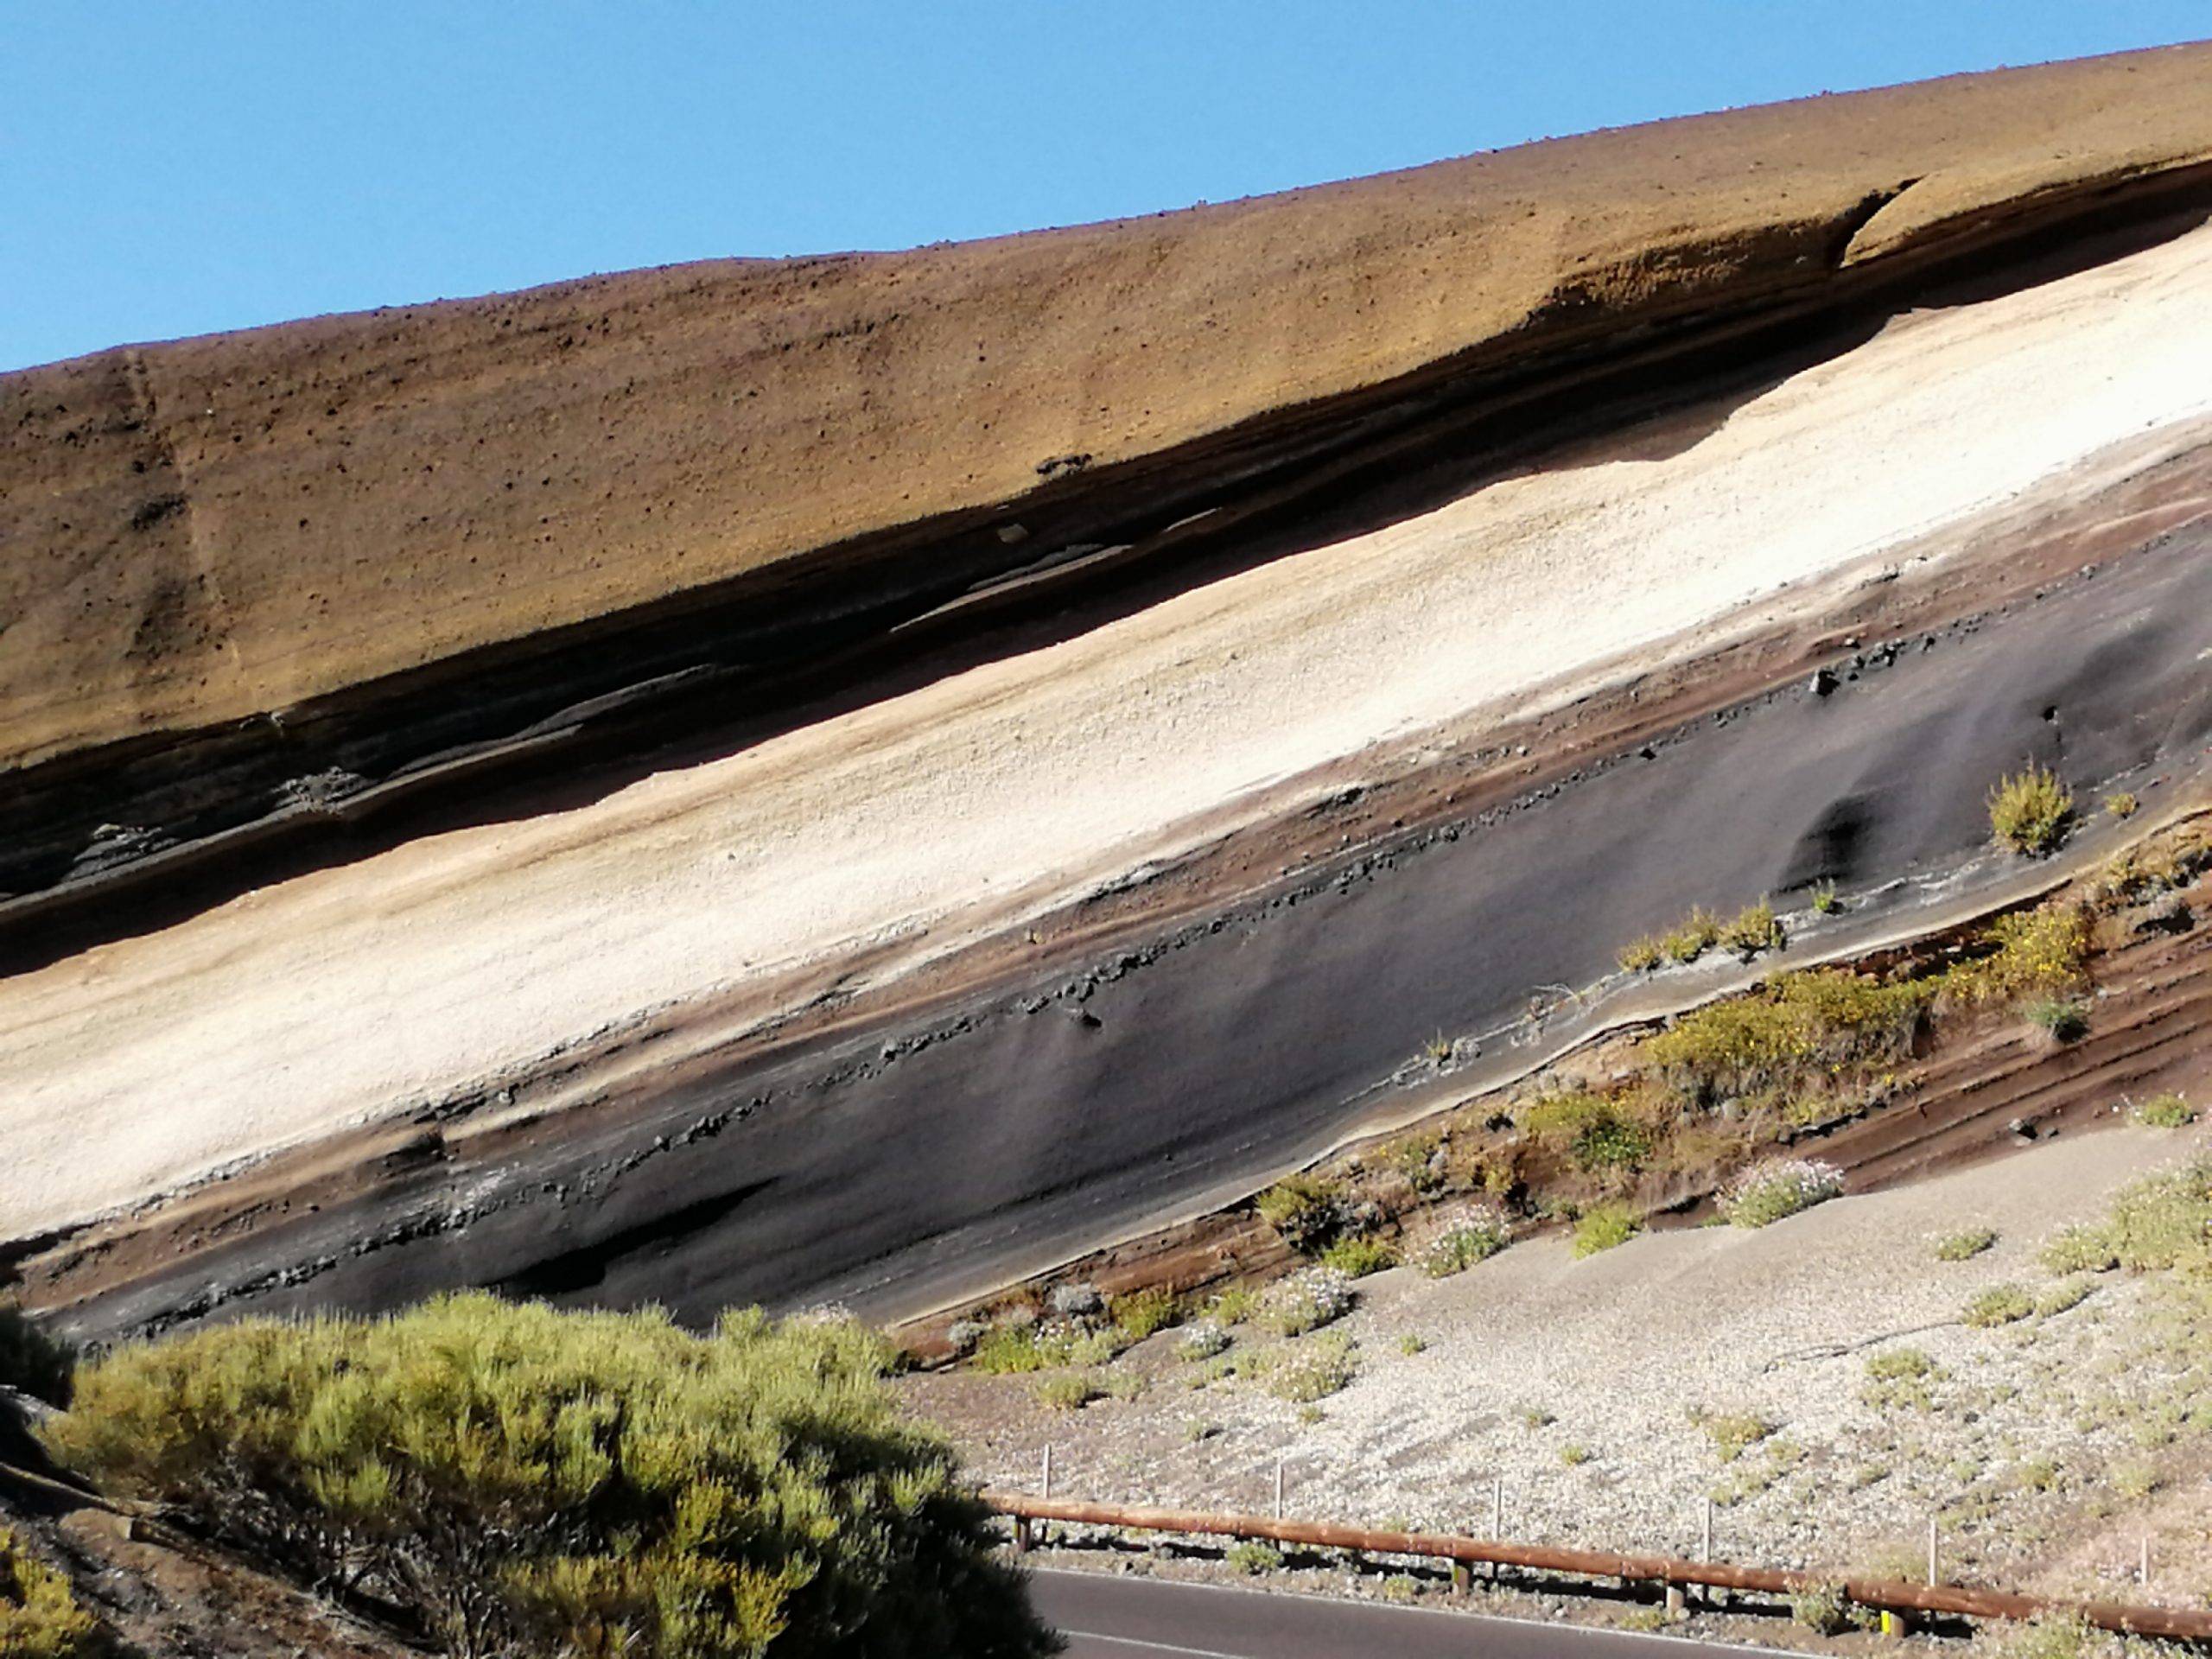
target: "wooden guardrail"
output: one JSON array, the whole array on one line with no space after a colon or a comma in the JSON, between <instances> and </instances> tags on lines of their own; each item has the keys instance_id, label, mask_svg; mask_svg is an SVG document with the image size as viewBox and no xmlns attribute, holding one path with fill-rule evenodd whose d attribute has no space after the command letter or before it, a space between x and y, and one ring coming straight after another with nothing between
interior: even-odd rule
<instances>
[{"instance_id":1,"label":"wooden guardrail","mask_svg":"<svg viewBox=\"0 0 2212 1659\"><path fill-rule=\"evenodd\" d=\"M1322 1522L985 1491L984 1502L1014 1522L1025 1543L1029 1523L1046 1521L1204 1536L1217 1536L1449 1560L1458 1567L1490 1564L1597 1578L1783 1595L1834 1586L1853 1603L1877 1610L2018 1620L2050 1612L2078 1617L2094 1627L2119 1633L2199 1642L2212 1640L2212 1611L2069 1600L1948 1585L1825 1575L1815 1573L1419 1533L1371 1529Z\"/></svg>"}]
</instances>

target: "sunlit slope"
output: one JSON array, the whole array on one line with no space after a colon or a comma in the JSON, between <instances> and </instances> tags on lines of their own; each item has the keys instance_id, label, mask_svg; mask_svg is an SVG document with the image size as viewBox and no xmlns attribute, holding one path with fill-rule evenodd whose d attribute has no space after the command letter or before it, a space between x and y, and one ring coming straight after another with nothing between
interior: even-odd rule
<instances>
[{"instance_id":1,"label":"sunlit slope","mask_svg":"<svg viewBox=\"0 0 2212 1659\"><path fill-rule=\"evenodd\" d=\"M1740 111L1558 141L1358 181L1138 220L896 254L699 264L106 353L0 378L0 766L283 711L352 686L748 577L850 562L849 594L810 589L815 607L908 581L969 540L988 548L1032 492L1063 499L1132 464L1438 368L1475 373L1603 346L1635 325L1773 303L2212 156L2212 48L2191 47ZM747 614L772 626L788 597L775 579L746 590ZM938 538L873 550L841 544L929 520Z\"/></svg>"},{"instance_id":2,"label":"sunlit slope","mask_svg":"<svg viewBox=\"0 0 2212 1659\"><path fill-rule=\"evenodd\" d=\"M1864 560L1928 551L1927 537L1995 507L2056 511L2167 448L2201 444L2212 402L2212 229L2002 297L1918 314L1751 398L1698 405L1573 448L1397 523L1263 564L1078 633L691 766L658 772L588 805L454 831L247 894L195 918L0 983L0 1164L42 1174L0 1189L0 1234L130 1200L232 1159L452 1094L645 1011L872 947L922 956L1185 844L1200 817L1403 734L1529 697L1592 670L1624 677L1668 661L1713 618L1754 629L1775 590ZM1672 879L1658 846L1646 881Z\"/></svg>"}]
</instances>

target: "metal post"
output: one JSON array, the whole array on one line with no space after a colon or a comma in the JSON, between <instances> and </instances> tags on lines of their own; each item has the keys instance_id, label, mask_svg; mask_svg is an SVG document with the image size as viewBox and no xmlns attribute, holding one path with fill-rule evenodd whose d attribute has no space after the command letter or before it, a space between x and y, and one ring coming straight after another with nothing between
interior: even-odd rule
<instances>
[{"instance_id":1,"label":"metal post","mask_svg":"<svg viewBox=\"0 0 2212 1659\"><path fill-rule=\"evenodd\" d=\"M1041 1494L1044 1498L1049 1499L1052 1495L1052 1446L1048 1443L1043 1447Z\"/></svg>"},{"instance_id":2,"label":"metal post","mask_svg":"<svg viewBox=\"0 0 2212 1659\"><path fill-rule=\"evenodd\" d=\"M1502 1541L1504 1538L1503 1480L1500 1477L1494 1477L1491 1527L1492 1541ZM1492 1560L1488 1565L1488 1575L1493 1582L1500 1577L1501 1567L1497 1561Z\"/></svg>"},{"instance_id":3,"label":"metal post","mask_svg":"<svg viewBox=\"0 0 2212 1659\"><path fill-rule=\"evenodd\" d=\"M1283 1460L1279 1458L1275 1460L1274 1479L1274 1517L1280 1522L1285 1516L1285 1475Z\"/></svg>"},{"instance_id":4,"label":"metal post","mask_svg":"<svg viewBox=\"0 0 2212 1659\"><path fill-rule=\"evenodd\" d=\"M1714 1502L1708 1497L1704 1503L1702 1521L1700 1561L1709 1564L1713 1559L1714 1511Z\"/></svg>"},{"instance_id":5,"label":"metal post","mask_svg":"<svg viewBox=\"0 0 2212 1659\"><path fill-rule=\"evenodd\" d=\"M1927 1581L1931 1587L1939 1582L1938 1543L1938 1524L1936 1519L1931 1516L1928 1528L1927 1563Z\"/></svg>"}]
</instances>

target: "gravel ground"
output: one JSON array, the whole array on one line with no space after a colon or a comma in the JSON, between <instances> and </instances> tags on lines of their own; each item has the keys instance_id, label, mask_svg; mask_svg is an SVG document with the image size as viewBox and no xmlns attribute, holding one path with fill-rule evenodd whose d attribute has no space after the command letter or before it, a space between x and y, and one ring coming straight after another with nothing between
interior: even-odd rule
<instances>
[{"instance_id":1,"label":"gravel ground","mask_svg":"<svg viewBox=\"0 0 2212 1659\"><path fill-rule=\"evenodd\" d=\"M1433 1281L1399 1268L1363 1281L1361 1306L1337 1326L1357 1340L1361 1370L1349 1387L1315 1407L1279 1402L1243 1381L1206 1382L1158 1336L1113 1365L1151 1380L1144 1395L1064 1414L1038 1404L1028 1378L950 1375L913 1379L916 1408L950 1426L988 1483L1034 1489L1043 1444L1054 1445L1056 1491L1103 1499L1264 1511L1281 1458L1292 1516L1487 1534L1497 1482L1503 1482L1504 1534L1516 1539L1694 1554L1711 1497L1717 1554L1751 1562L1910 1574L1923 1569L1928 1522L1940 1522L1946 1578L2132 1595L2141 1536L2194 1532L2153 1583L2162 1598L2195 1588L2202 1528L2199 1424L2212 1417L2194 1314L2171 1308L2162 1281L2097 1275L2079 1306L1988 1330L1965 1327L1959 1313L1976 1293L2011 1282L2042 1295L2057 1282L2037 1261L2040 1244L2061 1225L2098 1217L2113 1190L2194 1144L2184 1135L2129 1127L2069 1137L1908 1187L1839 1199L1758 1232L1720 1227L1657 1233L1581 1262L1556 1236L1528 1241L1455 1278ZM1924 1405L1869 1403L1868 1356L1905 1347L1932 1361ZM1936 1238L1975 1226L1995 1230L1997 1243L1967 1261L1936 1260ZM1763 1436L1728 1458L1709 1420L1755 1420Z\"/></svg>"}]
</instances>

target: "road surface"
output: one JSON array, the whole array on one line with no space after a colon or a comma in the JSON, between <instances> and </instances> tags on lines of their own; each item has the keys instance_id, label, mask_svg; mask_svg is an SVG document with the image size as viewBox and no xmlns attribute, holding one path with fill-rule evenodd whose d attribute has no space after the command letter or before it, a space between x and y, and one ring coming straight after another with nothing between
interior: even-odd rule
<instances>
[{"instance_id":1,"label":"road surface","mask_svg":"<svg viewBox=\"0 0 2212 1659\"><path fill-rule=\"evenodd\" d=\"M1065 1659L1695 1659L1699 1652L1737 1659L1756 1649L1657 1636L1284 1593L1103 1573L1039 1571L1032 1578L1033 1599L1039 1612L1068 1639Z\"/></svg>"}]
</instances>

